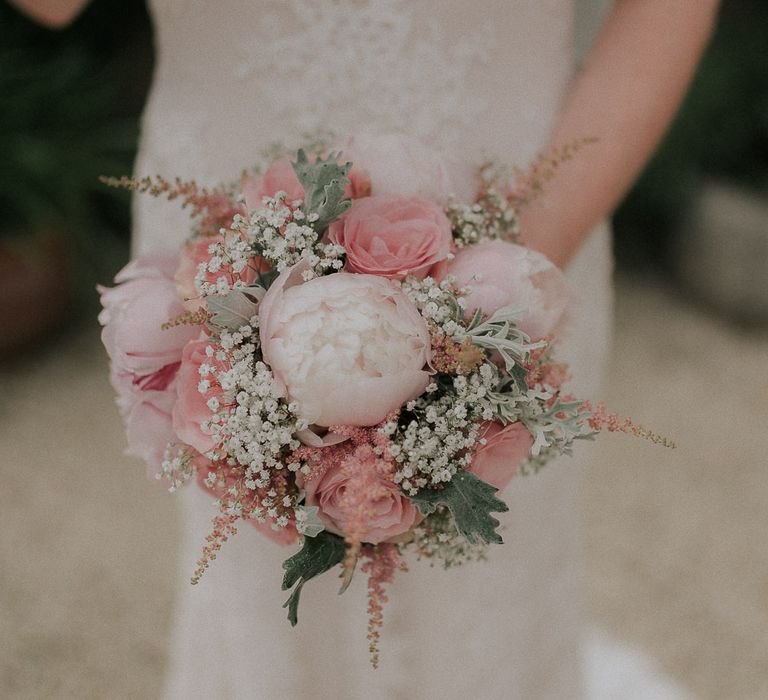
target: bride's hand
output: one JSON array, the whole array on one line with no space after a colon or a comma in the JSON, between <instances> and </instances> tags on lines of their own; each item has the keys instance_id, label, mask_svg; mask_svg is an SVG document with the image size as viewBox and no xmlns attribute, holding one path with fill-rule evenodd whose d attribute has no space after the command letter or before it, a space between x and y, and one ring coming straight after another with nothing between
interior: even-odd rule
<instances>
[{"instance_id":1,"label":"bride's hand","mask_svg":"<svg viewBox=\"0 0 768 700\"><path fill-rule=\"evenodd\" d=\"M596 137L599 141L580 150L573 160L564 165L546 188L544 195L521 212L522 231L527 243L545 254L559 266L565 266L591 229L616 207L657 145L682 100L714 25L719 2L715 0L617 0L588 57L584 68L576 81L553 131L551 146L567 144L586 137Z\"/></svg>"},{"instance_id":2,"label":"bride's hand","mask_svg":"<svg viewBox=\"0 0 768 700\"><path fill-rule=\"evenodd\" d=\"M10 0L10 3L32 19L50 28L62 28L70 23L82 10L88 4L89 0Z\"/></svg>"}]
</instances>

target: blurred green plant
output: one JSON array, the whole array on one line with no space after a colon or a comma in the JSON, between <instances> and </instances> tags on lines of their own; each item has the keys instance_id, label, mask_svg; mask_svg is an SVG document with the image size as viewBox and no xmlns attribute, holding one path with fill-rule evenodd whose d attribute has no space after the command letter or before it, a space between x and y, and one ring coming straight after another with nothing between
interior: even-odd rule
<instances>
[{"instance_id":1,"label":"blurred green plant","mask_svg":"<svg viewBox=\"0 0 768 700\"><path fill-rule=\"evenodd\" d=\"M33 234L43 230L55 229L89 242L99 222L101 208L97 200L114 198L114 190L105 191L97 179L101 173L130 171L137 135L136 119L110 114L115 102L115 82L91 73L86 57L74 46L55 56L36 56L32 49L23 49L0 52L0 91L4 106L0 113L0 172L0 236ZM125 206L125 197L119 197L118 206Z\"/></svg>"},{"instance_id":2,"label":"blurred green plant","mask_svg":"<svg viewBox=\"0 0 768 700\"><path fill-rule=\"evenodd\" d=\"M52 31L34 23L6 3L0 4L0 252L22 257L30 262L43 257L46 244L54 236L63 257L60 264L69 272L81 310L89 314L94 303L93 284L110 279L126 259L130 227L130 193L107 189L97 179L104 173L131 173L137 145L139 116L151 76L152 62L151 30L144 3L126 3L121 0L94 1L74 24L62 31Z\"/></svg>"},{"instance_id":3,"label":"blurred green plant","mask_svg":"<svg viewBox=\"0 0 768 700\"><path fill-rule=\"evenodd\" d=\"M728 179L741 186L768 192L768 52L765 29L768 25L768 3L763 0L731 0L723 3L717 29L702 61L690 91L672 127L648 166L614 217L618 258L634 265L641 261L664 265L674 244L674 238L702 178Z\"/></svg>"}]
</instances>

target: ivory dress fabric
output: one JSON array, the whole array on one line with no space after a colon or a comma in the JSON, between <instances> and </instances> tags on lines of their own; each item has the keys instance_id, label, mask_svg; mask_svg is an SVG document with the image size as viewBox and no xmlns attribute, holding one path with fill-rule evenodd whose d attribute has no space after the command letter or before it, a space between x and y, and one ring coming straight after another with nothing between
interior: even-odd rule
<instances>
[{"instance_id":1,"label":"ivory dress fabric","mask_svg":"<svg viewBox=\"0 0 768 700\"><path fill-rule=\"evenodd\" d=\"M233 177L273 142L299 143L301 135L324 127L341 134L364 130L404 131L477 162L484 156L524 166L544 144L572 75L572 4L566 0L216 0L152 0L158 63L145 115L136 173L191 177L206 185ZM535 477L514 480L504 495L511 509L503 518L504 546L491 549L489 560L448 571L417 561L390 588L378 671L370 670L366 643L365 580L361 575L342 597L333 573L314 579L303 590L298 626L291 629L282 606L288 594L280 590L281 562L294 551L277 546L243 524L196 588L187 583L214 513L210 498L191 485L181 495L183 526L167 698L192 699L374 699L421 698L502 700L575 699L581 698L582 642L582 578L577 501L580 463L588 458L585 448L580 457L560 460ZM560 356L572 365L574 390L588 397L597 390L609 344L611 258L605 225L591 236L567 270L576 297ZM139 196L135 201L134 252L177 247L188 233L188 216L166 203Z\"/></svg>"}]
</instances>

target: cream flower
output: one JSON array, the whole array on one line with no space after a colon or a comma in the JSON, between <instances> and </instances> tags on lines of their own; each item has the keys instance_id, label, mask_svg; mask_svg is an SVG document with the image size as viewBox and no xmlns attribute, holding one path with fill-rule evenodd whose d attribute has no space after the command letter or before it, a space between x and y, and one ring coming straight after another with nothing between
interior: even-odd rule
<instances>
[{"instance_id":1,"label":"cream flower","mask_svg":"<svg viewBox=\"0 0 768 700\"><path fill-rule=\"evenodd\" d=\"M322 426L339 425L371 426L379 423L392 411L422 393L429 380L430 337L424 320L397 284L378 276L344 273L337 273L304 282L302 274L309 267L305 262L280 274L261 303L259 323L263 356L278 382L283 383L289 400L298 402L300 415L308 422Z\"/></svg>"}]
</instances>

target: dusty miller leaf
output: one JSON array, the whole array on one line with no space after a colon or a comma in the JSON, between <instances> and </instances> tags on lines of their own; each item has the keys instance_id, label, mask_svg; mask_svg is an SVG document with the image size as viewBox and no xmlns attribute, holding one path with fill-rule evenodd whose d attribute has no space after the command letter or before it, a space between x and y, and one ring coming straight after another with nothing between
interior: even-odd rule
<instances>
[{"instance_id":1,"label":"dusty miller leaf","mask_svg":"<svg viewBox=\"0 0 768 700\"><path fill-rule=\"evenodd\" d=\"M498 490L495 486L483 481L473 474L464 470L459 470L442 490L423 489L416 496L408 496L424 516L434 513L438 505L443 505L449 508L459 533L472 544L485 543L503 543L501 536L495 531L500 522L490 514L496 512L507 512L508 506L494 495Z\"/></svg>"},{"instance_id":2,"label":"dusty miller leaf","mask_svg":"<svg viewBox=\"0 0 768 700\"><path fill-rule=\"evenodd\" d=\"M245 325L249 324L250 318L257 313L258 304L265 294L265 290L259 286L253 286L242 289L236 289L223 296L214 295L205 298L208 310L211 314L210 322L218 327L234 331Z\"/></svg>"},{"instance_id":3,"label":"dusty miller leaf","mask_svg":"<svg viewBox=\"0 0 768 700\"><path fill-rule=\"evenodd\" d=\"M282 589L286 590L296 585L291 595L283 606L288 608L288 619L293 627L298 623L297 615L299 600L302 588L307 581L327 571L343 561L345 554L346 546L343 538L325 531L312 538L306 536L302 549L284 562L283 566L285 573L282 584Z\"/></svg>"},{"instance_id":4,"label":"dusty miller leaf","mask_svg":"<svg viewBox=\"0 0 768 700\"><path fill-rule=\"evenodd\" d=\"M345 198L344 189L349 182L348 173L352 163L338 164L339 153L332 153L324 161L319 155L314 163L310 162L305 151L300 149L297 155L297 161L292 166L305 192L304 212L308 215L316 214L318 218L312 223L316 230L321 232L351 206L351 201Z\"/></svg>"}]
</instances>

